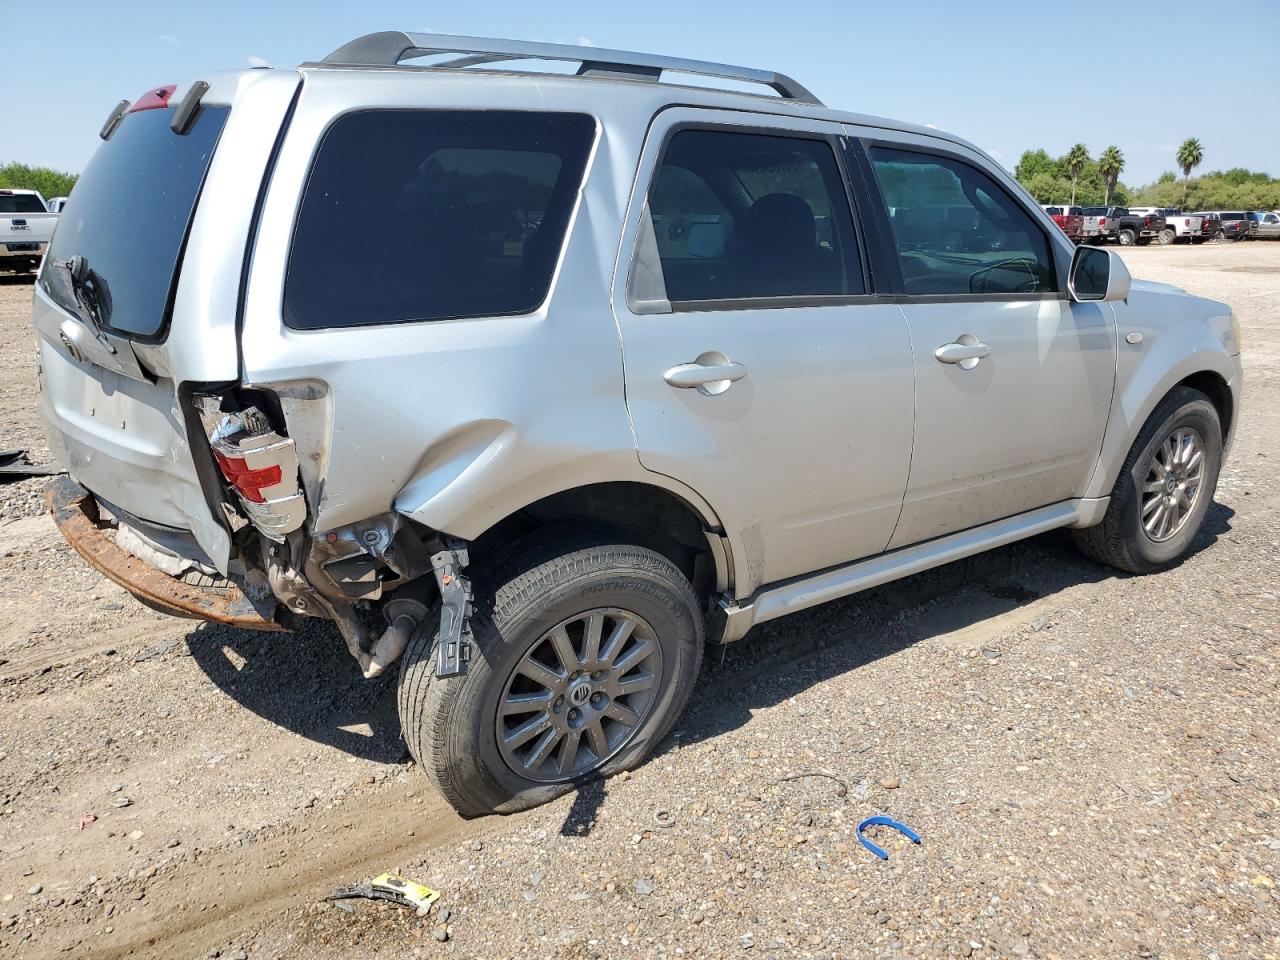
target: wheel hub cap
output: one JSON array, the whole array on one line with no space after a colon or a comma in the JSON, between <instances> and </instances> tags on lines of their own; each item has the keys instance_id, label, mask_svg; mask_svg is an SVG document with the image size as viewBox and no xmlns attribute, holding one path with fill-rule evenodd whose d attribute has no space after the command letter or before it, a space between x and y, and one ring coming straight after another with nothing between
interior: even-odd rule
<instances>
[{"instance_id":1,"label":"wheel hub cap","mask_svg":"<svg viewBox=\"0 0 1280 960\"><path fill-rule=\"evenodd\" d=\"M544 634L530 647L508 676L497 710L496 733L500 755L511 769L527 779L544 782L563 782L592 771L624 748L645 721L655 701L661 672L661 649L651 628L638 615L615 608L600 608L567 619Z\"/></svg>"},{"instance_id":2,"label":"wheel hub cap","mask_svg":"<svg viewBox=\"0 0 1280 960\"><path fill-rule=\"evenodd\" d=\"M1184 528L1199 498L1203 480L1204 450L1203 439L1197 431L1189 427L1180 427L1172 432L1163 442L1152 457L1142 491L1142 525L1145 533L1152 541L1161 542L1170 539Z\"/></svg>"}]
</instances>

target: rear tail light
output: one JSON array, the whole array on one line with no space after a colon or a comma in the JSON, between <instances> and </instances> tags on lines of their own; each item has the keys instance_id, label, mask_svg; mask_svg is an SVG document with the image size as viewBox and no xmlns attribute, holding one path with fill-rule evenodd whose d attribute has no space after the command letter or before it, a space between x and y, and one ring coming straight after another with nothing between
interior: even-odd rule
<instances>
[{"instance_id":1,"label":"rear tail light","mask_svg":"<svg viewBox=\"0 0 1280 960\"><path fill-rule=\"evenodd\" d=\"M199 397L197 401L215 460L228 484L235 492L245 515L262 534L276 541L283 541L286 535L300 528L306 517L305 499L298 482L298 465L295 441L275 430L268 417L256 407L250 406L238 412L221 413L217 397Z\"/></svg>"},{"instance_id":2,"label":"rear tail light","mask_svg":"<svg viewBox=\"0 0 1280 960\"><path fill-rule=\"evenodd\" d=\"M1100 227L1106 227L1106 217L1100 217L1098 222Z\"/></svg>"}]
</instances>

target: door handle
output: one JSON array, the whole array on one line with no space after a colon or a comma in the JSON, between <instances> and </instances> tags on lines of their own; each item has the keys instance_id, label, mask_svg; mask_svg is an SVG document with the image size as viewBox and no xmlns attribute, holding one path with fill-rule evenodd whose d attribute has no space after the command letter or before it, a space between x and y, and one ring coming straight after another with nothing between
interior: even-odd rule
<instances>
[{"instance_id":1,"label":"door handle","mask_svg":"<svg viewBox=\"0 0 1280 960\"><path fill-rule=\"evenodd\" d=\"M971 335L966 334L957 339L957 341L945 344L937 348L934 355L939 362L950 364L957 364L963 369L971 369L977 365L980 360L989 356L991 351L989 346Z\"/></svg>"},{"instance_id":2,"label":"door handle","mask_svg":"<svg viewBox=\"0 0 1280 960\"><path fill-rule=\"evenodd\" d=\"M664 374L664 379L669 385L681 389L697 388L702 394L710 396L722 393L734 383L746 377L747 369L743 364L731 361L719 353L709 353L699 356L695 362L678 364L668 369Z\"/></svg>"}]
</instances>

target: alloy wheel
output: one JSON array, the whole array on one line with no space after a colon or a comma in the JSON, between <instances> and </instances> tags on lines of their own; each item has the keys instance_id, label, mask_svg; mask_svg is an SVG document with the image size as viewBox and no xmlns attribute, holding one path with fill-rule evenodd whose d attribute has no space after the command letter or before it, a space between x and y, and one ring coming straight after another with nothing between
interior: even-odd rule
<instances>
[{"instance_id":1,"label":"alloy wheel","mask_svg":"<svg viewBox=\"0 0 1280 960\"><path fill-rule=\"evenodd\" d=\"M1189 427L1179 427L1166 438L1151 458L1147 475L1142 488L1142 507L1141 520L1144 532L1152 541L1163 542L1178 534L1185 526L1199 498L1202 485L1204 462L1204 443L1200 433Z\"/></svg>"},{"instance_id":2,"label":"alloy wheel","mask_svg":"<svg viewBox=\"0 0 1280 960\"><path fill-rule=\"evenodd\" d=\"M507 680L497 710L496 729L498 748L508 766L521 777L540 782L561 782L577 778L599 767L623 748L645 721L657 697L662 670L662 649L650 626L636 614L616 608L599 608L570 617L542 635L519 660Z\"/></svg>"}]
</instances>

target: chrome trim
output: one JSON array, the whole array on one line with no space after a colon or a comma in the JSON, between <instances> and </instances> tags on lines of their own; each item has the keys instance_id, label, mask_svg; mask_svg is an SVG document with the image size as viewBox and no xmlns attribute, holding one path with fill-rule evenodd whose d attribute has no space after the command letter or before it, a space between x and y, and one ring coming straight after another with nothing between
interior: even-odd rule
<instances>
[{"instance_id":1,"label":"chrome trim","mask_svg":"<svg viewBox=\"0 0 1280 960\"><path fill-rule=\"evenodd\" d=\"M721 643L728 643L741 638L756 624L794 613L960 559L1055 529L1076 524L1081 518L1082 508L1093 511L1094 501L1070 500L848 565L826 570L814 575L765 588L747 601L738 602L722 599L720 606L727 620Z\"/></svg>"}]
</instances>

